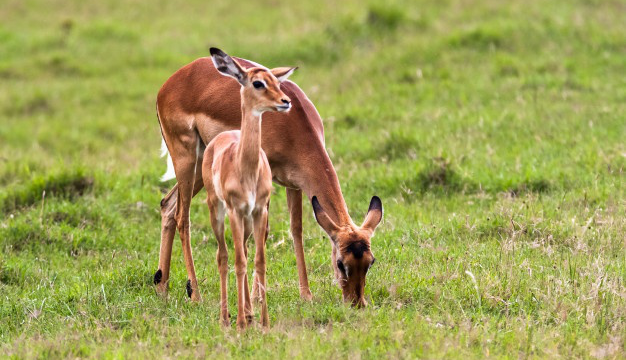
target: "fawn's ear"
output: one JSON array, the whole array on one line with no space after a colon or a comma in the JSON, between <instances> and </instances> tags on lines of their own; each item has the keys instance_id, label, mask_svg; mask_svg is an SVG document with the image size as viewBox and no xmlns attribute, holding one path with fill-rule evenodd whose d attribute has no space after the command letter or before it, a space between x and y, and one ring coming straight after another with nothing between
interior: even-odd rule
<instances>
[{"instance_id":1,"label":"fawn's ear","mask_svg":"<svg viewBox=\"0 0 626 360\"><path fill-rule=\"evenodd\" d=\"M280 68L275 68L270 70L270 72L280 81L278 82L282 82L288 79L288 77L299 67L278 67Z\"/></svg>"},{"instance_id":2,"label":"fawn's ear","mask_svg":"<svg viewBox=\"0 0 626 360\"><path fill-rule=\"evenodd\" d=\"M325 231L330 237L334 244L336 235L338 230L338 226L334 223L323 209L318 201L316 196L313 196L312 200L311 200L316 220L318 223Z\"/></svg>"},{"instance_id":3,"label":"fawn's ear","mask_svg":"<svg viewBox=\"0 0 626 360\"><path fill-rule=\"evenodd\" d=\"M247 82L247 76L246 72L237 62L224 52L217 48L212 47L210 50L211 58L213 62L216 69L223 75L232 77L238 81L241 85L245 86Z\"/></svg>"},{"instance_id":4,"label":"fawn's ear","mask_svg":"<svg viewBox=\"0 0 626 360\"><path fill-rule=\"evenodd\" d=\"M376 228L379 224L382 219L383 215L383 207L381 199L377 196L373 196L371 200L369 208L365 219L361 227L362 229L370 232L373 234Z\"/></svg>"}]
</instances>

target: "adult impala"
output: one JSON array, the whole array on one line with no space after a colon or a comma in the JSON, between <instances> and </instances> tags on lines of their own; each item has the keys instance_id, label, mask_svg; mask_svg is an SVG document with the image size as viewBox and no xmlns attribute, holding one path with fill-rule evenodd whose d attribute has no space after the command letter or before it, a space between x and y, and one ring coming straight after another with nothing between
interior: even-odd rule
<instances>
[{"instance_id":1,"label":"adult impala","mask_svg":"<svg viewBox=\"0 0 626 360\"><path fill-rule=\"evenodd\" d=\"M311 199L318 222L332 240L332 264L345 301L357 306L366 305L364 294L365 276L374 259L369 242L383 215L382 203L378 197L372 198L364 223L359 227L351 220L334 168L325 148L322 120L313 104L299 87L291 81L284 81L280 88L292 101L292 110L287 113L265 113L262 128L262 147L268 158L274 182L286 187L287 201L290 214L290 228L293 240L299 278L301 298L311 300L302 243L302 191ZM162 85L157 98L157 113L164 142L171 157L164 179L176 177L177 183L161 201L162 228L159 267L154 277L157 291L164 295L167 291L173 240L177 228L180 234L188 278L187 291L193 301L200 300L191 251L189 212L191 199L202 189L202 156L205 145L221 132L240 128L242 116L240 98L236 95L241 87L235 79L227 80L216 70L210 58L200 58L178 70ZM243 68L262 67L258 64L239 58L234 58Z\"/></svg>"}]
</instances>

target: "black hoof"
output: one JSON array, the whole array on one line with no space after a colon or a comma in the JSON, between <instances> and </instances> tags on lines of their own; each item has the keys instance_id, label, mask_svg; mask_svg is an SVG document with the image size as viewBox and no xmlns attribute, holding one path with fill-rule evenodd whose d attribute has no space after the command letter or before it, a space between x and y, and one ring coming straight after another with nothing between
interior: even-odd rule
<instances>
[{"instance_id":1,"label":"black hoof","mask_svg":"<svg viewBox=\"0 0 626 360\"><path fill-rule=\"evenodd\" d=\"M161 269L158 269L154 275L154 284L156 285L160 283L162 279L162 273Z\"/></svg>"},{"instance_id":2,"label":"black hoof","mask_svg":"<svg viewBox=\"0 0 626 360\"><path fill-rule=\"evenodd\" d=\"M186 285L186 289L188 297L191 298L193 290L191 286L191 282L192 281L188 280Z\"/></svg>"}]
</instances>

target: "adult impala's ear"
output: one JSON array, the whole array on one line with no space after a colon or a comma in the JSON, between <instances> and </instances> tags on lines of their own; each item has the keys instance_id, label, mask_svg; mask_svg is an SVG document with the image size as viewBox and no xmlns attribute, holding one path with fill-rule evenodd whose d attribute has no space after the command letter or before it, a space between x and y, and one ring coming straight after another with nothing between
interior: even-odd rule
<instances>
[{"instance_id":1,"label":"adult impala's ear","mask_svg":"<svg viewBox=\"0 0 626 360\"><path fill-rule=\"evenodd\" d=\"M270 70L273 75L280 81L278 82L282 82L288 79L288 77L299 67L278 67L280 68L275 68Z\"/></svg>"},{"instance_id":2,"label":"adult impala's ear","mask_svg":"<svg viewBox=\"0 0 626 360\"><path fill-rule=\"evenodd\" d=\"M211 58L213 62L215 67L221 74L232 77L237 80L240 84L245 86L247 81L247 77L246 72L237 62L224 52L217 48L212 47L210 50Z\"/></svg>"},{"instance_id":3,"label":"adult impala's ear","mask_svg":"<svg viewBox=\"0 0 626 360\"><path fill-rule=\"evenodd\" d=\"M372 234L382 219L383 215L383 207L381 199L377 196L373 196L371 200L367 215L361 227L363 230L370 231Z\"/></svg>"},{"instance_id":4,"label":"adult impala's ear","mask_svg":"<svg viewBox=\"0 0 626 360\"><path fill-rule=\"evenodd\" d=\"M323 209L318 201L316 196L313 196L312 200L311 200L315 216L318 223L327 233L330 237L333 242L335 242L335 237L338 230L338 226L334 223Z\"/></svg>"}]
</instances>

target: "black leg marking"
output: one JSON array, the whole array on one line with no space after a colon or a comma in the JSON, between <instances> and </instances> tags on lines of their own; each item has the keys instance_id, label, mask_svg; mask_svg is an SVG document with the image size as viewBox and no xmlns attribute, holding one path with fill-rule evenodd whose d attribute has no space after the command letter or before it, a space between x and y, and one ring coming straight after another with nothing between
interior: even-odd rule
<instances>
[{"instance_id":1,"label":"black leg marking","mask_svg":"<svg viewBox=\"0 0 626 360\"><path fill-rule=\"evenodd\" d=\"M190 299L192 294L193 291L191 286L191 282L192 281L188 280L186 286L187 294Z\"/></svg>"},{"instance_id":2,"label":"black leg marking","mask_svg":"<svg viewBox=\"0 0 626 360\"><path fill-rule=\"evenodd\" d=\"M161 269L158 269L154 276L154 284L156 285L160 283L162 279L162 273Z\"/></svg>"}]
</instances>

